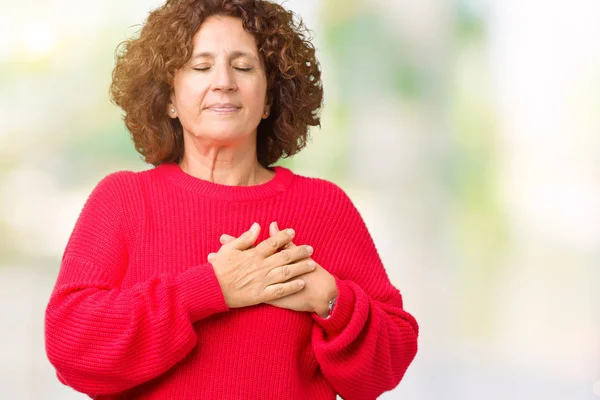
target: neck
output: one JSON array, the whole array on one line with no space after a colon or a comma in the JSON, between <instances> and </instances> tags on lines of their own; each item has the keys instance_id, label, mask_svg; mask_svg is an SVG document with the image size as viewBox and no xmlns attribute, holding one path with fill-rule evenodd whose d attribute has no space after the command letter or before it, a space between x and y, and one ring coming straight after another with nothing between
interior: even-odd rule
<instances>
[{"instance_id":1,"label":"neck","mask_svg":"<svg viewBox=\"0 0 600 400\"><path fill-rule=\"evenodd\" d=\"M196 137L192 143L187 143L184 137L184 155L179 165L182 170L188 174L197 178L219 184L233 186L250 186L264 183L272 178L273 172L261 166L257 158L255 142L251 143L240 143L236 145L210 142Z\"/></svg>"}]
</instances>

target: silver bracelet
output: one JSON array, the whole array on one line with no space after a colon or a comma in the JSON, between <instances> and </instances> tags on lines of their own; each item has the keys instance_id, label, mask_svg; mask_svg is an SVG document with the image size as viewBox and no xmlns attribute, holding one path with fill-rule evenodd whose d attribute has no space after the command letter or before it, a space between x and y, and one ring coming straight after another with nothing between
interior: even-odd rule
<instances>
[{"instance_id":1,"label":"silver bracelet","mask_svg":"<svg viewBox=\"0 0 600 400\"><path fill-rule=\"evenodd\" d=\"M337 296L336 296L328 302L328 316L324 319L328 319L331 317L335 304L336 304Z\"/></svg>"}]
</instances>

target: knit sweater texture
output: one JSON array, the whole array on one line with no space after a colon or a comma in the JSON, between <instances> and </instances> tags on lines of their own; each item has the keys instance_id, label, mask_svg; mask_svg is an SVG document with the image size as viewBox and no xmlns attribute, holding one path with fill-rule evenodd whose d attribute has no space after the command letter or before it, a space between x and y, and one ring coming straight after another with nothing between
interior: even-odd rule
<instances>
[{"instance_id":1,"label":"knit sweater texture","mask_svg":"<svg viewBox=\"0 0 600 400\"><path fill-rule=\"evenodd\" d=\"M84 206L66 246L57 280L46 309L45 338L47 354L61 382L96 399L245 399L276 400L287 399L334 400L337 394L348 400L373 399L397 386L416 353L418 329L415 319L404 310L401 295L389 280L372 239L357 209L342 189L329 181L298 175L283 167L274 167L275 175L269 182L252 186L232 186L217 184L188 175L172 162L141 172L121 171L106 176L94 189ZM257 243L269 237L268 227L271 222L295 230L294 244L310 244L314 249L313 259L335 277L339 295L332 315L327 320L313 313L292 311L265 304L229 310L212 266L206 256L220 248L219 238L223 232L237 237L257 221L262 227Z\"/></svg>"}]
</instances>

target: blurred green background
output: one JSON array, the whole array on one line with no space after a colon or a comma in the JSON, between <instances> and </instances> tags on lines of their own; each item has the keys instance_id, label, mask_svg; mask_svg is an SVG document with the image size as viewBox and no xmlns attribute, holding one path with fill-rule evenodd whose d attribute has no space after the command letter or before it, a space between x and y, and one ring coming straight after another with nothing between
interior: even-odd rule
<instances>
[{"instance_id":1,"label":"blurred green background","mask_svg":"<svg viewBox=\"0 0 600 400\"><path fill-rule=\"evenodd\" d=\"M312 30L323 72L325 99L321 129L312 130L312 141L302 153L280 163L300 174L334 180L348 192L366 221L393 283L402 291L406 309L415 315L421 326L420 352L399 387L381 397L385 399L521 399L600 400L600 60L600 1L576 0L569 2L463 0L427 2L400 0L287 0L284 5L298 13ZM5 399L80 399L87 398L60 384L44 354L43 315L66 242L85 199L102 176L117 170L149 169L139 158L122 123L120 111L109 102L108 91L116 44L135 33L149 12L162 2L146 0L89 2L24 0L3 5L0 20L0 191L0 391Z\"/></svg>"}]
</instances>

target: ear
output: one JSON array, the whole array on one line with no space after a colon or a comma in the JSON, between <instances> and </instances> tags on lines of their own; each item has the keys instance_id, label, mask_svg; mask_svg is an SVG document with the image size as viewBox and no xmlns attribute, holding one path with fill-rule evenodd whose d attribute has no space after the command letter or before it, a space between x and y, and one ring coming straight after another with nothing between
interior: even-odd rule
<instances>
[{"instance_id":1,"label":"ear","mask_svg":"<svg viewBox=\"0 0 600 400\"><path fill-rule=\"evenodd\" d=\"M270 113L270 110L267 105L262 115L262 118L265 119L269 117Z\"/></svg>"},{"instance_id":2,"label":"ear","mask_svg":"<svg viewBox=\"0 0 600 400\"><path fill-rule=\"evenodd\" d=\"M167 115L173 119L177 118L177 111L175 107L172 103L169 103L167 106Z\"/></svg>"},{"instance_id":3,"label":"ear","mask_svg":"<svg viewBox=\"0 0 600 400\"><path fill-rule=\"evenodd\" d=\"M270 95L269 97L268 94L265 103L264 110L262 116L263 119L265 119L269 117L271 110L272 103L270 99Z\"/></svg>"}]
</instances>

